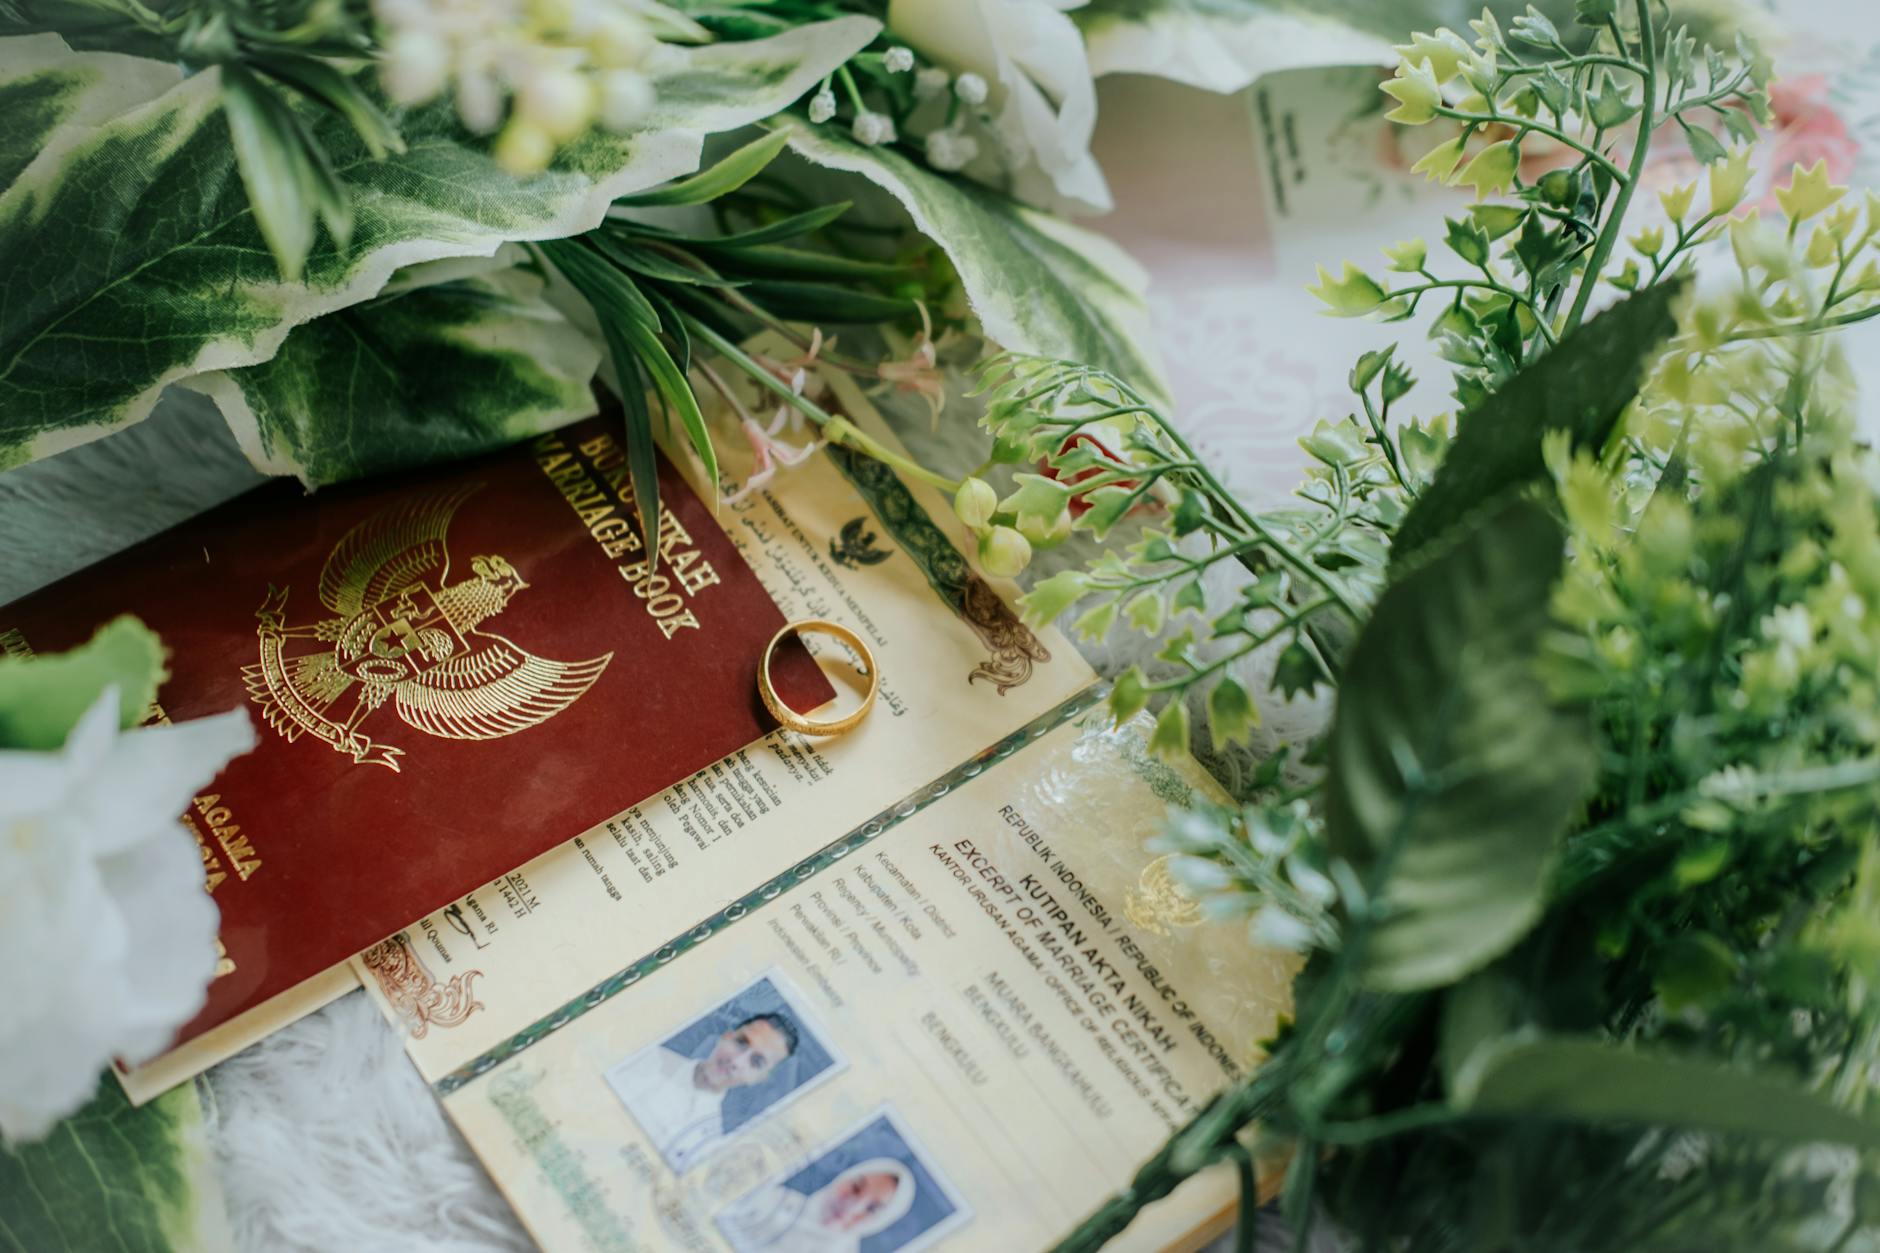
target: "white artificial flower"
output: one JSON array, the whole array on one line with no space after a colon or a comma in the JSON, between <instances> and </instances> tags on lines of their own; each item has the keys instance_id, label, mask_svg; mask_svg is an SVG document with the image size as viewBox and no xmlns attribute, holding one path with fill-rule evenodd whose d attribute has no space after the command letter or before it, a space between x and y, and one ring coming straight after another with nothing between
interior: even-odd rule
<instances>
[{"instance_id":1,"label":"white artificial flower","mask_svg":"<svg viewBox=\"0 0 1880 1253\"><path fill-rule=\"evenodd\" d=\"M59 752L0 750L0 1006L0 1139L13 1144L38 1138L92 1097L100 1074L115 1057L138 1063L164 1048L177 1030L200 1010L217 961L218 910L204 888L202 858L178 815L231 757L253 747L253 729L244 710L182 724L119 732L119 695L113 686L90 707Z\"/></svg>"},{"instance_id":2,"label":"white artificial flower","mask_svg":"<svg viewBox=\"0 0 1880 1253\"><path fill-rule=\"evenodd\" d=\"M884 66L890 72L905 72L914 68L914 56L909 48L896 46L888 49L884 55Z\"/></svg>"},{"instance_id":3,"label":"white artificial flower","mask_svg":"<svg viewBox=\"0 0 1880 1253\"><path fill-rule=\"evenodd\" d=\"M825 86L811 98L808 107L808 116L811 123L820 124L825 123L834 117L837 111L837 100L832 90Z\"/></svg>"},{"instance_id":4,"label":"white artificial flower","mask_svg":"<svg viewBox=\"0 0 1880 1253\"><path fill-rule=\"evenodd\" d=\"M923 57L960 75L954 89L963 101L973 105L972 75L988 90L984 100L992 115L992 124L1008 150L1024 154L1025 164L1015 169L1021 193L1030 180L1079 207L1099 212L1112 207L1107 185L1089 149L1097 113L1096 94L1081 34L1063 10L1078 7L1084 0L889 0L888 27Z\"/></svg>"}]
</instances>

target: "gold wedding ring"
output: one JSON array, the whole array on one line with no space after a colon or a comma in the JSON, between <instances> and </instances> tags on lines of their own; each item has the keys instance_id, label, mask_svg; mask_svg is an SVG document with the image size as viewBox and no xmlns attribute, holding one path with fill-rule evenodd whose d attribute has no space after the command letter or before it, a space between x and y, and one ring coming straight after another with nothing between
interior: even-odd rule
<instances>
[{"instance_id":1,"label":"gold wedding ring","mask_svg":"<svg viewBox=\"0 0 1880 1253\"><path fill-rule=\"evenodd\" d=\"M758 676L759 693L765 707L784 728L811 736L836 736L852 730L870 713L878 695L880 683L877 665L871 650L855 632L838 623L820 619L807 619L785 624L772 638L763 653ZM832 636L844 643L861 659L868 682L868 689L859 707L845 716L825 721L810 720L787 706L775 692L770 672L771 660L778 645L790 636L817 632Z\"/></svg>"}]
</instances>

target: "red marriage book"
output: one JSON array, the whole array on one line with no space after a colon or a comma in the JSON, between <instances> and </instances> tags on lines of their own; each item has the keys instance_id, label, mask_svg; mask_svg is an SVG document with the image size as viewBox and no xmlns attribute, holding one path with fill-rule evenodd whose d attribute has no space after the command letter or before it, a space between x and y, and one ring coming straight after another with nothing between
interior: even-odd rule
<instances>
[{"instance_id":1,"label":"red marriage book","mask_svg":"<svg viewBox=\"0 0 1880 1253\"><path fill-rule=\"evenodd\" d=\"M203 1012L178 1035L179 1043L239 1015L773 730L756 692L757 664L784 618L706 507L662 457L660 560L650 567L640 539L623 447L599 418L472 463L306 495L285 482L254 491L0 610L0 636L12 651L55 652L80 644L109 617L135 613L169 646L171 673L151 717L181 720L245 706L256 721L257 749L231 763L184 816L200 843L207 886L220 908L225 959ZM835 695L811 656L792 640L771 666L778 691L791 706L808 710Z\"/></svg>"}]
</instances>

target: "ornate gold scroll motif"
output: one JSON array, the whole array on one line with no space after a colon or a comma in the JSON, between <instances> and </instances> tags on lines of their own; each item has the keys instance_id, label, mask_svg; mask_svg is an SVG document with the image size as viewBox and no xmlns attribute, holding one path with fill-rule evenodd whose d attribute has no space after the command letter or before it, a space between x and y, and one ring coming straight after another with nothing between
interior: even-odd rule
<instances>
[{"instance_id":1,"label":"ornate gold scroll motif","mask_svg":"<svg viewBox=\"0 0 1880 1253\"><path fill-rule=\"evenodd\" d=\"M1138 927L1152 934L1166 936L1174 929L1198 925L1206 919L1205 909L1178 884L1170 869L1171 856L1165 854L1154 859L1141 871L1138 886L1125 895L1124 914Z\"/></svg>"},{"instance_id":2,"label":"ornate gold scroll motif","mask_svg":"<svg viewBox=\"0 0 1880 1253\"><path fill-rule=\"evenodd\" d=\"M498 554L473 557L470 577L452 583L444 535L457 509L483 485L469 484L452 491L414 498L382 510L347 531L329 555L319 579L318 596L332 616L304 625L288 626L285 607L291 589L271 586L258 612L259 663L242 667L246 686L271 727L291 743L307 732L361 764L378 764L397 772L403 749L371 740L358 728L387 701L413 730L447 739L486 740L514 734L550 719L586 694L614 654L569 664L535 656L504 637L478 629L530 585ZM349 696L352 702L343 719L330 713ZM303 641L330 645L306 652Z\"/></svg>"},{"instance_id":3,"label":"ornate gold scroll motif","mask_svg":"<svg viewBox=\"0 0 1880 1253\"><path fill-rule=\"evenodd\" d=\"M370 948L360 955L361 963L372 973L381 991L412 1039L423 1039L432 1026L451 1028L462 1024L472 1013L484 1006L472 996L471 985L484 972L470 969L440 984L426 964L411 947L405 933L401 933Z\"/></svg>"}]
</instances>

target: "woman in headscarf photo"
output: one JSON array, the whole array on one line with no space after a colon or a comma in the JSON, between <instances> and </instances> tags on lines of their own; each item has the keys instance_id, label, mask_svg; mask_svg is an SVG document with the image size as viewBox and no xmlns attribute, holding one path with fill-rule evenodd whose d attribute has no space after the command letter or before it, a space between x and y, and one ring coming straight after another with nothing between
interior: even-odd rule
<instances>
[{"instance_id":1,"label":"woman in headscarf photo","mask_svg":"<svg viewBox=\"0 0 1880 1253\"><path fill-rule=\"evenodd\" d=\"M758 1190L721 1216L720 1226L741 1253L855 1253L867 1237L886 1231L905 1216L914 1205L917 1183L908 1167L894 1158L876 1157L846 1168L821 1188L806 1195L780 1182Z\"/></svg>"}]
</instances>

